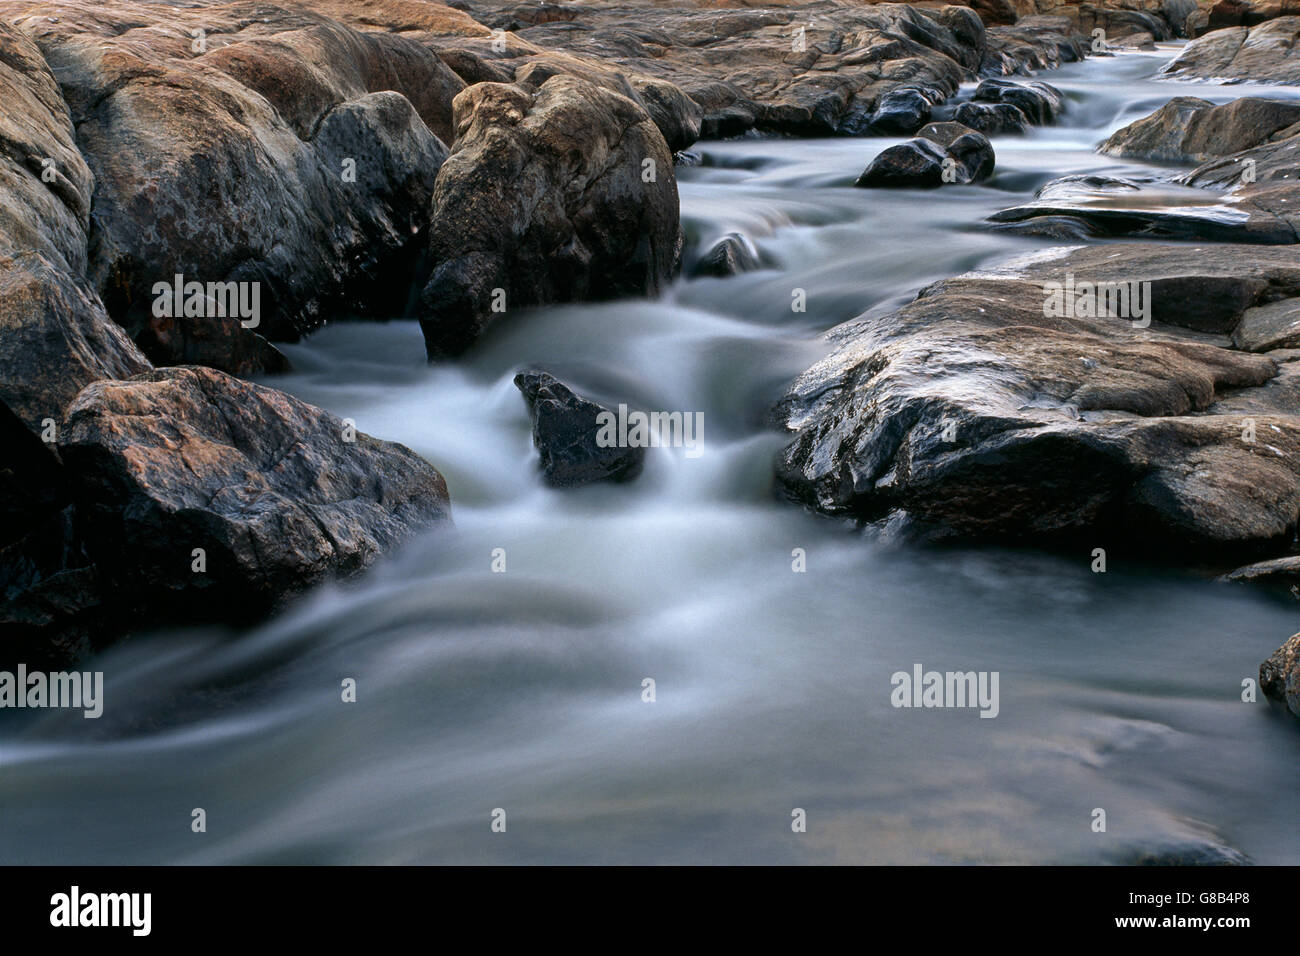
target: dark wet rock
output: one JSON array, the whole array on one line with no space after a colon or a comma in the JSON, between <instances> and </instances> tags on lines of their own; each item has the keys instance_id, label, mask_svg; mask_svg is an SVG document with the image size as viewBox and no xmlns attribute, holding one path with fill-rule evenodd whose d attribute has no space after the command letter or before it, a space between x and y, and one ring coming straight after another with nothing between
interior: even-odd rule
<instances>
[{"instance_id":1,"label":"dark wet rock","mask_svg":"<svg viewBox=\"0 0 1300 956\"><path fill-rule=\"evenodd\" d=\"M93 560L117 611L135 627L147 621L249 621L280 605L288 597L330 576L359 571L418 529L450 518L445 482L435 469L404 446L371 438L329 414L275 390L246 383L214 370L191 367L160 369L129 380L93 383L72 403L58 448L69 474L78 537ZM196 573L194 549L203 549L206 570Z\"/></svg>"},{"instance_id":2,"label":"dark wet rock","mask_svg":"<svg viewBox=\"0 0 1300 956\"><path fill-rule=\"evenodd\" d=\"M995 160L992 147L985 136L958 123L943 122L926 125L917 138L885 149L874 159L855 182L856 186L868 188L897 187L934 187L949 183L965 184L987 178L992 172Z\"/></svg>"},{"instance_id":3,"label":"dark wet rock","mask_svg":"<svg viewBox=\"0 0 1300 956\"><path fill-rule=\"evenodd\" d=\"M1298 241L1292 211L1281 203L1278 211L1257 202L1230 198L1184 186L1136 182L1115 177L1080 175L1053 181L1040 188L1033 201L995 213L989 220L997 225L1017 225L1045 218L1056 224L1072 219L1081 235L1098 238L1128 237L1285 245Z\"/></svg>"},{"instance_id":4,"label":"dark wet rock","mask_svg":"<svg viewBox=\"0 0 1300 956\"><path fill-rule=\"evenodd\" d=\"M1292 714L1300 718L1300 633L1291 637L1267 660L1261 664L1259 675L1261 688L1267 698L1285 703Z\"/></svg>"},{"instance_id":5,"label":"dark wet rock","mask_svg":"<svg viewBox=\"0 0 1300 956\"><path fill-rule=\"evenodd\" d=\"M1291 543L1300 511L1300 420L1265 387L1279 374L1272 359L1226 348L1226 341L1203 333L1231 333L1247 308L1298 293L1300 264L1289 251L1256 246L1165 246L1147 244L1054 250L932 285L897 313L855 320L829 333L838 350L798 378L777 410L793 437L777 464L780 479L792 496L825 513L874 520L896 512L967 538L1121 546L1190 559L1225 562L1277 554ZM1065 283L1151 283L1132 288L1128 313L1095 318L1047 306ZM1261 439L1245 441L1241 416L1250 416ZM1150 309L1136 307L1143 293Z\"/></svg>"},{"instance_id":6,"label":"dark wet rock","mask_svg":"<svg viewBox=\"0 0 1300 956\"><path fill-rule=\"evenodd\" d=\"M1034 125L1047 125L1055 122L1063 107L1063 98L1058 90L1046 83L1039 81L1015 81L999 79L986 79L979 84L973 97L973 102L1007 103L1017 107Z\"/></svg>"},{"instance_id":7,"label":"dark wet rock","mask_svg":"<svg viewBox=\"0 0 1300 956\"><path fill-rule=\"evenodd\" d=\"M757 251L748 237L738 233L732 233L719 239L704 253L691 270L692 275L698 277L726 277L759 269L761 265Z\"/></svg>"},{"instance_id":8,"label":"dark wet rock","mask_svg":"<svg viewBox=\"0 0 1300 956\"><path fill-rule=\"evenodd\" d=\"M870 121L871 132L883 135L905 135L914 133L929 121L933 104L931 99L925 92L912 88L900 88L888 92L878 100Z\"/></svg>"},{"instance_id":9,"label":"dark wet rock","mask_svg":"<svg viewBox=\"0 0 1300 956\"><path fill-rule=\"evenodd\" d=\"M1019 108L1009 103L987 103L967 102L958 106L954 114L957 122L988 135L1023 134L1029 126L1028 119Z\"/></svg>"},{"instance_id":10,"label":"dark wet rock","mask_svg":"<svg viewBox=\"0 0 1300 956\"><path fill-rule=\"evenodd\" d=\"M1268 142L1275 134L1300 122L1300 102L1245 97L1219 106L1195 97L1176 97L1158 111L1117 131L1099 149L1107 155L1172 162L1200 162L1237 153Z\"/></svg>"},{"instance_id":11,"label":"dark wet rock","mask_svg":"<svg viewBox=\"0 0 1300 956\"><path fill-rule=\"evenodd\" d=\"M646 112L631 100L570 76L555 76L534 93L510 84L477 84L456 98L457 144L438 175L429 248L436 267L421 296L421 325L430 359L465 351L501 311L548 303L656 294L677 269L682 240L672 155Z\"/></svg>"},{"instance_id":12,"label":"dark wet rock","mask_svg":"<svg viewBox=\"0 0 1300 956\"><path fill-rule=\"evenodd\" d=\"M1251 859L1237 849L1217 840L1189 840L1184 842L1173 842L1157 845L1140 846L1119 851L1114 856L1116 865L1127 866L1171 866L1178 867L1201 866L1251 866Z\"/></svg>"},{"instance_id":13,"label":"dark wet rock","mask_svg":"<svg viewBox=\"0 0 1300 956\"><path fill-rule=\"evenodd\" d=\"M928 188L943 185L947 175L949 183L955 181L958 164L945 148L927 139L916 138L887 148L874 158L855 182L855 186L866 188Z\"/></svg>"},{"instance_id":14,"label":"dark wet rock","mask_svg":"<svg viewBox=\"0 0 1300 956\"><path fill-rule=\"evenodd\" d=\"M1288 298L1246 310L1233 333L1233 342L1238 348L1254 352L1259 352L1300 347L1300 298Z\"/></svg>"},{"instance_id":15,"label":"dark wet rock","mask_svg":"<svg viewBox=\"0 0 1300 956\"><path fill-rule=\"evenodd\" d=\"M1192 41L1161 71L1165 75L1177 78L1245 81L1294 85L1300 82L1300 46L1296 43L1300 32L1300 16L1286 16L1251 27L1244 26L1215 30Z\"/></svg>"},{"instance_id":16,"label":"dark wet rock","mask_svg":"<svg viewBox=\"0 0 1300 956\"><path fill-rule=\"evenodd\" d=\"M975 182L988 178L994 172L995 158L993 147L984 135L958 122L930 123L919 131L918 136L943 146L962 167L963 173L959 182Z\"/></svg>"},{"instance_id":17,"label":"dark wet rock","mask_svg":"<svg viewBox=\"0 0 1300 956\"><path fill-rule=\"evenodd\" d=\"M1255 563L1238 568L1222 576L1221 581L1250 584L1266 590L1288 595L1300 601L1300 556L1289 555L1283 557Z\"/></svg>"},{"instance_id":18,"label":"dark wet rock","mask_svg":"<svg viewBox=\"0 0 1300 956\"><path fill-rule=\"evenodd\" d=\"M601 481L623 482L635 479L644 468L645 447L602 447L597 440L600 430L598 416L611 410L578 396L547 372L529 371L516 375L514 382L523 395L531 415L533 441L541 456L541 468L547 482L555 487L573 487Z\"/></svg>"}]
</instances>

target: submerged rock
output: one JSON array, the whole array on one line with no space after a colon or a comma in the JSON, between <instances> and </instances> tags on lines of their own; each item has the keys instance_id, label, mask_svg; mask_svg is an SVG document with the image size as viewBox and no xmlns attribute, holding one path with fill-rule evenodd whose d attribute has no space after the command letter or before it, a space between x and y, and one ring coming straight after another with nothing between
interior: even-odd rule
<instances>
[{"instance_id":1,"label":"submerged rock","mask_svg":"<svg viewBox=\"0 0 1300 956\"><path fill-rule=\"evenodd\" d=\"M332 575L357 572L419 528L450 519L446 483L433 467L402 445L376 440L329 414L275 390L243 382L217 371L191 367L161 369L127 380L90 384L71 406L58 448L67 469L77 533L117 608L132 623L217 620L246 623L279 606L288 597Z\"/></svg>"},{"instance_id":2,"label":"submerged rock","mask_svg":"<svg viewBox=\"0 0 1300 956\"><path fill-rule=\"evenodd\" d=\"M1261 689L1267 698L1285 703L1293 715L1300 717L1300 633L1291 637L1267 660L1261 664L1259 675Z\"/></svg>"},{"instance_id":3,"label":"submerged rock","mask_svg":"<svg viewBox=\"0 0 1300 956\"><path fill-rule=\"evenodd\" d=\"M635 479L644 468L645 447L603 447L599 441L600 427L598 416L611 411L600 405L582 398L548 373L536 371L518 373L514 380L530 410L533 441L541 456L541 468L548 483L557 487L573 487L601 481L623 482Z\"/></svg>"},{"instance_id":4,"label":"submerged rock","mask_svg":"<svg viewBox=\"0 0 1300 956\"><path fill-rule=\"evenodd\" d=\"M438 177L429 246L435 269L421 296L421 325L430 359L464 352L501 312L540 304L656 294L677 270L682 241L673 157L651 118L634 101L571 76L554 76L534 93L515 85L484 83L469 88L455 99L456 145Z\"/></svg>"}]
</instances>

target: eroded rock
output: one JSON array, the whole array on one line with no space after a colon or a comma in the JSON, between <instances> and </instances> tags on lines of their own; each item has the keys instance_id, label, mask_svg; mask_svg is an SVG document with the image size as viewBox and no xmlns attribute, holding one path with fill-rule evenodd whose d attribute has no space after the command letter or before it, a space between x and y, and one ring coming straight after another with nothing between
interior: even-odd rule
<instances>
[{"instance_id":1,"label":"eroded rock","mask_svg":"<svg viewBox=\"0 0 1300 956\"><path fill-rule=\"evenodd\" d=\"M541 371L528 371L516 375L514 382L523 395L531 415L533 441L539 452L541 469L547 482L554 487L573 487L602 481L623 482L635 479L643 470L646 452L644 447L622 447L600 444L600 415L613 412L598 404L582 398L549 374Z\"/></svg>"}]
</instances>

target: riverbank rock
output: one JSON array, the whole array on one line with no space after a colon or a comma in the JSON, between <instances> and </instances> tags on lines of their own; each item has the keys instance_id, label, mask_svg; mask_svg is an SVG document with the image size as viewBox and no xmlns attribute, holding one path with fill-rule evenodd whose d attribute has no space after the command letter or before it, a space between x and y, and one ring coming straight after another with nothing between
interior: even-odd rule
<instances>
[{"instance_id":1,"label":"riverbank rock","mask_svg":"<svg viewBox=\"0 0 1300 956\"><path fill-rule=\"evenodd\" d=\"M1300 34L1300 16L1285 16L1251 27L1244 26L1215 30L1190 42L1175 59L1163 68L1162 74L1174 78L1285 84L1294 85L1300 82L1300 50L1297 46L1297 38Z\"/></svg>"},{"instance_id":2,"label":"riverbank rock","mask_svg":"<svg viewBox=\"0 0 1300 956\"><path fill-rule=\"evenodd\" d=\"M1255 246L1167 246L1146 244L1056 249L1014 259L1000 267L936 283L896 313L857 319L829 333L837 351L798 378L776 412L793 437L778 459L778 477L790 495L822 512L870 521L890 516L963 538L1029 541L1139 551L1226 564L1235 558L1260 559L1288 548L1300 513L1300 421L1290 389L1271 388L1275 379L1292 381L1293 356L1274 358L1232 350L1227 339L1248 308L1300 294L1300 265L1289 251Z\"/></svg>"},{"instance_id":3,"label":"riverbank rock","mask_svg":"<svg viewBox=\"0 0 1300 956\"><path fill-rule=\"evenodd\" d=\"M995 160L992 146L984 135L957 123L947 122L927 125L917 138L887 148L877 155L855 182L855 186L866 188L928 188L950 183L966 184L987 178L993 171Z\"/></svg>"},{"instance_id":4,"label":"riverbank rock","mask_svg":"<svg viewBox=\"0 0 1300 956\"><path fill-rule=\"evenodd\" d=\"M1259 674L1261 688L1267 698L1284 703L1293 714L1300 718L1300 633L1291 637L1266 661L1261 664Z\"/></svg>"},{"instance_id":5,"label":"riverbank rock","mask_svg":"<svg viewBox=\"0 0 1300 956\"><path fill-rule=\"evenodd\" d=\"M351 28L310 10L255 6L238 2L182 6L112 0L104 3L10 3L3 16L33 41L51 67L76 129L76 143L95 181L87 277L108 311L158 363L199 362L243 374L283 367L283 360L260 337L291 341L337 310L365 314L398 273L409 272L412 236L426 228L434 179L445 150L434 131L449 133L451 98L465 85L432 51L407 36ZM243 283L252 315L231 316L201 299L168 316L155 287L179 276L198 283Z\"/></svg>"},{"instance_id":6,"label":"riverbank rock","mask_svg":"<svg viewBox=\"0 0 1300 956\"><path fill-rule=\"evenodd\" d=\"M601 481L623 482L635 479L643 470L646 452L644 447L602 446L598 440L600 429L598 415L614 413L600 405L577 396L573 391L546 372L528 371L516 375L514 382L523 395L531 416L533 441L541 456L541 467L547 483L557 487L573 487Z\"/></svg>"},{"instance_id":7,"label":"riverbank rock","mask_svg":"<svg viewBox=\"0 0 1300 956\"><path fill-rule=\"evenodd\" d=\"M629 99L574 77L559 75L549 79L534 93L515 85L484 83L468 88L455 101L456 143L437 180L429 242L434 271L422 294L421 325L430 359L464 352L502 312L547 303L656 294L677 271L682 241L673 159L659 131L642 108Z\"/></svg>"},{"instance_id":8,"label":"riverbank rock","mask_svg":"<svg viewBox=\"0 0 1300 956\"><path fill-rule=\"evenodd\" d=\"M1219 106L1195 97L1176 97L1159 110L1117 131L1098 149L1103 154L1120 157L1182 163L1198 163L1232 154L1261 145L1280 132L1300 122L1300 102L1245 97Z\"/></svg>"},{"instance_id":9,"label":"riverbank rock","mask_svg":"<svg viewBox=\"0 0 1300 956\"><path fill-rule=\"evenodd\" d=\"M69 477L77 535L93 561L118 613L134 627L149 622L252 621L280 605L290 596L330 576L357 572L419 528L450 519L446 484L434 468L403 446L374 439L331 415L275 390L247 383L210 369L186 367L155 370L125 381L99 382L88 386L72 405L58 447Z\"/></svg>"}]
</instances>

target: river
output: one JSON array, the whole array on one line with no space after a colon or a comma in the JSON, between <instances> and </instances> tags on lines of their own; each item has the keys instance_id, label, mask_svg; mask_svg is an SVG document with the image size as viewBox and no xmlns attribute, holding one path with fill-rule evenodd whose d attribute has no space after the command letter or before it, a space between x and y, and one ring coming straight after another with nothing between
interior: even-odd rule
<instances>
[{"instance_id":1,"label":"river","mask_svg":"<svg viewBox=\"0 0 1300 956\"><path fill-rule=\"evenodd\" d=\"M1300 606L1155 567L1090 571L1091 556L984 548L923 549L807 513L773 495L772 458L782 441L767 412L791 378L826 351L819 333L864 311L901 305L926 283L1053 242L988 230L985 216L1025 200L1045 181L1071 173L1151 175L1157 168L1092 152L1108 133L1186 92L1221 102L1250 93L1300 97L1300 90L1159 82L1152 76L1178 49L1163 43L1158 51L1092 59L1043 76L1069 98L1061 124L994 141L999 169L989 182L924 191L853 190L850 183L889 139L747 139L698 145L703 164L678 170L689 260L718 235L741 230L755 242L767 268L727 280L680 278L661 300L544 308L508 318L460 363L427 367L415 322L335 323L287 351L297 371L266 381L425 455L449 480L456 530L425 533L354 582L320 588L251 633L193 629L133 638L84 666L105 672L105 715L96 721L68 712L7 712L0 727L0 862L23 863L1100 863L1162 857L1300 864L1300 732L1275 706L1241 701L1242 682L1300 623ZM511 379L525 365L541 365L587 396L649 409L703 413L703 454L656 448L636 483L559 492L540 485L525 406ZM924 669L999 673L999 712L892 707L891 674ZM341 700L343 679L356 680L356 703ZM206 832L192 832L193 809L206 811ZM807 832L792 832L794 809L806 811ZM806 292L806 312L791 311L794 289ZM495 809L505 810L505 833L491 829Z\"/></svg>"}]
</instances>

